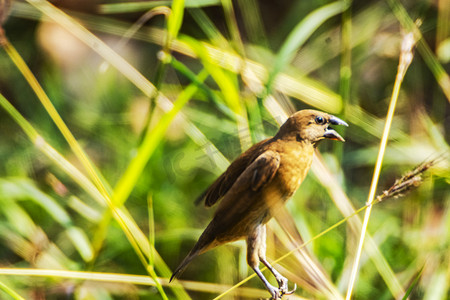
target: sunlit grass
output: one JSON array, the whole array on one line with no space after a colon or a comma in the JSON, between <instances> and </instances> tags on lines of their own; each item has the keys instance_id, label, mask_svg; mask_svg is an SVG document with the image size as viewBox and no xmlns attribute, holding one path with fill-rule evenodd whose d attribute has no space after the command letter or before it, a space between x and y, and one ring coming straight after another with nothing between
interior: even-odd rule
<instances>
[{"instance_id":1,"label":"sunlit grass","mask_svg":"<svg viewBox=\"0 0 450 300\"><path fill-rule=\"evenodd\" d=\"M323 145L317 153L309 177L281 215L269 224L268 257L299 288L292 299L344 298L344 294L355 299L398 298L419 295L426 299L445 299L449 286L444 283L449 273L440 262L449 260L444 250L448 248L448 154L448 133L445 122L450 90L445 65L427 44L436 30L436 49L448 27L435 28L428 18L423 20L426 31L409 19L418 12L395 1L351 6L351 1L294 4L280 15L277 9L255 1L153 1L93 4L94 9L61 10L48 1L15 1L5 28L6 37L0 57L0 65L7 71L0 73L0 103L7 116L1 119L2 133L0 191L2 205L0 226L3 245L0 290L13 299L28 299L32 293L42 293L51 299L69 286L76 300L87 294L97 298L120 297L124 290L101 284L89 286L88 282L113 282L125 287L129 296L171 299L206 299L228 297L268 298L267 292L247 269L241 245L219 249L196 259L184 275L186 279L168 284L171 271L207 222L210 214L190 204L237 154L273 132L295 110L312 107L339 115L351 124L344 134L347 142L339 146ZM87 47L88 54L70 67L57 64L43 50L16 32L35 32L20 25L24 20L37 26L45 22L61 27ZM378 210L362 222L358 215L364 209L369 216L376 193L409 167L439 155L443 156L429 171L418 191L405 198L377 205ZM398 23L418 39L418 53L424 61L416 59L402 86L403 76L394 80L400 37ZM442 27L445 8L439 6L438 22ZM434 76L427 79L422 73L430 71ZM370 187L370 174L375 165L375 173ZM432 98L424 96L434 86ZM383 118L389 102L389 118ZM416 183L414 179L396 184Z\"/></svg>"},{"instance_id":2,"label":"sunlit grass","mask_svg":"<svg viewBox=\"0 0 450 300\"><path fill-rule=\"evenodd\" d=\"M63 270L41 269L32 269L20 268L16 269L12 268L0 268L0 274L5 275L12 275L24 277L54 277L70 279L78 279L99 282L111 282L123 284L131 284L149 286L155 286L155 282L147 276L138 275L120 274L101 272L93 272L71 271ZM229 286L203 282L196 282L180 280L179 283L185 288L192 291L209 292L217 293L229 289ZM237 293L242 296L259 297L264 297L266 292L267 291L250 288L240 288ZM159 283L164 286L169 286L168 278L158 278ZM14 291L10 289L8 291L13 295ZM23 299L18 294L16 299ZM1 288L6 290L7 286L2 286Z\"/></svg>"},{"instance_id":3,"label":"sunlit grass","mask_svg":"<svg viewBox=\"0 0 450 300\"><path fill-rule=\"evenodd\" d=\"M358 271L365 238L371 213L372 205L375 200L375 196L381 172L381 168L383 163L384 154L386 150L390 129L392 125L395 111L399 95L400 88L408 68L412 62L414 56L413 53L416 42L413 33L409 33L404 36L402 44L397 73L391 98L386 118L386 121L378 153L373 176L368 197L366 202L368 205L368 209L366 210L363 223L357 252L355 258L349 283L346 296L346 300L350 300L351 299Z\"/></svg>"}]
</instances>

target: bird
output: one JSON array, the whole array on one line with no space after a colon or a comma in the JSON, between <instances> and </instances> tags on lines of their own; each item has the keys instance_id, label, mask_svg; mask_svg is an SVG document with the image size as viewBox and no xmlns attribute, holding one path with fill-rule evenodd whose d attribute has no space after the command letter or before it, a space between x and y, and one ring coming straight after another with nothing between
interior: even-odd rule
<instances>
[{"instance_id":1,"label":"bird","mask_svg":"<svg viewBox=\"0 0 450 300\"><path fill-rule=\"evenodd\" d=\"M296 288L288 291L288 280L279 273L266 259L266 224L276 212L296 191L306 176L312 162L315 149L321 140L328 140L346 141L330 125L338 125L349 126L346 122L332 115L316 110L307 109L298 111L289 117L274 136L261 141L252 146L231 163L225 172L218 177L195 202L204 202L206 208L218 203L218 206L211 221L201 235L192 249L171 275L170 281L179 277L186 267L195 257L221 245L238 240L245 239L247 246L247 262L261 280L270 294L272 299L280 299L285 295L292 294ZM259 269L260 262L264 264L274 276L278 284L278 288L272 286Z\"/></svg>"}]
</instances>

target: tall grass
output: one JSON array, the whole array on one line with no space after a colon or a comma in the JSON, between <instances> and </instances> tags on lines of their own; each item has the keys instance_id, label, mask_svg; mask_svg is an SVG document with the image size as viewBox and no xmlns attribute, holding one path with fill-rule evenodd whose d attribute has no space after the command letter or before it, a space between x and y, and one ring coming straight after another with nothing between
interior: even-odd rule
<instances>
[{"instance_id":1,"label":"tall grass","mask_svg":"<svg viewBox=\"0 0 450 300\"><path fill-rule=\"evenodd\" d=\"M291 299L367 299L400 298L446 299L448 294L449 194L448 134L449 84L444 57L447 7L439 5L435 14L430 3L420 7L404 7L398 0L362 4L349 1L292 3L287 7L255 1L164 1L84 3L69 7L57 7L46 1L15 1L9 11L9 1L0 1L0 66L1 144L0 202L0 294L13 299L57 299L68 296L77 299L109 299L113 298L178 299L263 298L269 295L247 267L242 243L221 247L196 259L178 282L168 283L171 271L196 240L212 214L192 202L239 153L270 134L295 110L311 107L338 115L350 123L343 145L322 144L316 155L310 175L279 217L269 223L268 257L299 288ZM403 32L412 32L417 44L416 58L396 73ZM419 185L418 189L400 199L379 202ZM396 181L393 181L415 165L420 166ZM422 26L412 20L419 15ZM364 221L357 215L365 209ZM51 41L57 33L57 44Z\"/></svg>"},{"instance_id":2,"label":"tall grass","mask_svg":"<svg viewBox=\"0 0 450 300\"><path fill-rule=\"evenodd\" d=\"M387 145L390 129L392 125L395 111L399 95L400 88L407 70L413 59L413 52L416 42L413 33L409 33L404 36L401 46L401 51L397 73L391 98L381 141L378 153L367 202L366 202L369 206L365 213L363 227L362 225L361 236L359 241L358 248L349 283L346 296L346 300L351 299L360 261L364 242L373 203L375 199L375 195L381 171L383 160Z\"/></svg>"}]
</instances>

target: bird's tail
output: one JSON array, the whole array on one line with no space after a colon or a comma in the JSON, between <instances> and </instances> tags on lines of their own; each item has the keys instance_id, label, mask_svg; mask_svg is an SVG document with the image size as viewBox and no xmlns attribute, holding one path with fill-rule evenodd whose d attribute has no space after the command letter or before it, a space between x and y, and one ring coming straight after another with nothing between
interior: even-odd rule
<instances>
[{"instance_id":1,"label":"bird's tail","mask_svg":"<svg viewBox=\"0 0 450 300\"><path fill-rule=\"evenodd\" d=\"M193 259L200 254L198 250L194 252L193 251L195 250L195 246L191 251L184 259L180 264L175 270L172 275L169 282L170 282L174 279L179 277L187 266L192 260Z\"/></svg>"},{"instance_id":2,"label":"bird's tail","mask_svg":"<svg viewBox=\"0 0 450 300\"><path fill-rule=\"evenodd\" d=\"M174 278L178 278L182 273L186 267L194 258L203 253L215 247L213 242L215 238L214 234L214 226L212 221L205 230L200 237L198 241L189 253L180 264L173 273L171 277L169 282L171 282Z\"/></svg>"}]
</instances>

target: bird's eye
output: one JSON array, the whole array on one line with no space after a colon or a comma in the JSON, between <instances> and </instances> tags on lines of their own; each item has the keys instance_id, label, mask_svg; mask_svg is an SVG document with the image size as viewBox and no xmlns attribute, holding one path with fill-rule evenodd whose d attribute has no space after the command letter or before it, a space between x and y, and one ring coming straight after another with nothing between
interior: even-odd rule
<instances>
[{"instance_id":1,"label":"bird's eye","mask_svg":"<svg viewBox=\"0 0 450 300\"><path fill-rule=\"evenodd\" d=\"M321 116L316 116L315 121L317 124L323 125L325 123L325 119Z\"/></svg>"}]
</instances>

